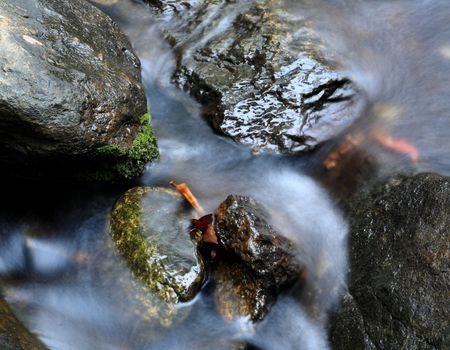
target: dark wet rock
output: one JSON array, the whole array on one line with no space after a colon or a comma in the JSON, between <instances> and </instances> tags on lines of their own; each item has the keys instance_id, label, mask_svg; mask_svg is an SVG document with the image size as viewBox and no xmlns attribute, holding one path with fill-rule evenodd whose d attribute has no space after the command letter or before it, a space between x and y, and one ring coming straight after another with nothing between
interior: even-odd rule
<instances>
[{"instance_id":1,"label":"dark wet rock","mask_svg":"<svg viewBox=\"0 0 450 350\"><path fill-rule=\"evenodd\" d=\"M450 349L449 305L450 285L450 248L450 178L431 174L420 174L410 177L399 177L377 185L368 191L356 195L350 202L351 244L350 251L351 269L350 296L346 297L342 308L334 320L330 336L336 349Z\"/></svg>"},{"instance_id":2,"label":"dark wet rock","mask_svg":"<svg viewBox=\"0 0 450 350\"><path fill-rule=\"evenodd\" d=\"M276 232L267 222L268 215L258 203L250 197L231 195L219 206L215 213L216 222L215 226L220 246L224 249L235 254L251 268L257 274L267 279L270 284L281 287L285 286L298 278L301 266L295 257L295 249L294 244Z\"/></svg>"},{"instance_id":3,"label":"dark wet rock","mask_svg":"<svg viewBox=\"0 0 450 350\"><path fill-rule=\"evenodd\" d=\"M155 293L168 303L177 303L191 300L198 291L202 282L204 273L204 266L198 252L198 240L190 231L191 210L186 205L181 196L175 191L163 188L136 187L127 191L118 201L113 208L111 216L111 233L118 250L125 260L135 276L147 286L150 291Z\"/></svg>"},{"instance_id":4,"label":"dark wet rock","mask_svg":"<svg viewBox=\"0 0 450 350\"><path fill-rule=\"evenodd\" d=\"M276 296L272 288L268 288L265 283L264 279L258 276L247 266L240 261L221 261L214 271L215 281L215 286L214 297L219 313L227 320L232 320L238 317L247 317L254 321L263 319L269 310L270 306L275 302Z\"/></svg>"},{"instance_id":5,"label":"dark wet rock","mask_svg":"<svg viewBox=\"0 0 450 350\"><path fill-rule=\"evenodd\" d=\"M268 215L259 204L249 197L230 195L219 207L215 213L215 229L221 249L229 254L223 261L219 263L215 271L216 291L215 298L219 309L225 318L232 318L237 315L246 316L253 320L259 320L264 317L280 292L284 289L294 284L300 277L302 270L302 266L295 256L295 249L294 244L276 232L267 222Z\"/></svg>"},{"instance_id":6,"label":"dark wet rock","mask_svg":"<svg viewBox=\"0 0 450 350\"><path fill-rule=\"evenodd\" d=\"M169 41L173 44L178 55L178 65L174 80L205 106L205 115L215 129L250 147L255 151L267 150L285 153L293 153L310 150L333 137L353 122L356 117L355 91L349 81L335 71L313 48L318 45L312 39L311 28L284 11L278 1L271 0L241 1L161 1L148 1L156 8Z\"/></svg>"},{"instance_id":7,"label":"dark wet rock","mask_svg":"<svg viewBox=\"0 0 450 350\"><path fill-rule=\"evenodd\" d=\"M77 0L44 0L40 1L10 0L0 2L0 159L3 174L110 181L134 178L142 172L145 164L158 155L150 126L145 94L140 75L140 63L127 39L109 17L85 1Z\"/></svg>"},{"instance_id":8,"label":"dark wet rock","mask_svg":"<svg viewBox=\"0 0 450 350\"><path fill-rule=\"evenodd\" d=\"M0 298L0 349L5 350L46 350L47 348L33 335L27 330L15 316L10 308L4 300Z\"/></svg>"},{"instance_id":9,"label":"dark wet rock","mask_svg":"<svg viewBox=\"0 0 450 350\"><path fill-rule=\"evenodd\" d=\"M342 349L362 350L371 349L375 350L376 348L369 338L366 332L363 317L351 294L346 294L344 297L338 314L333 315L331 322L332 326L331 332L331 338L330 340L335 350Z\"/></svg>"}]
</instances>

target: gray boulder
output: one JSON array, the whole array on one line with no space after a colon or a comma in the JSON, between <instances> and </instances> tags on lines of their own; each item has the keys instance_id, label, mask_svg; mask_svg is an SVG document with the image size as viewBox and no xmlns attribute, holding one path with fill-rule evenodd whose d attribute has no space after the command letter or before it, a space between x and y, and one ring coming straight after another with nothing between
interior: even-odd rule
<instances>
[{"instance_id":1,"label":"gray boulder","mask_svg":"<svg viewBox=\"0 0 450 350\"><path fill-rule=\"evenodd\" d=\"M111 19L86 1L78 0L44 0L38 1L10 0L0 2L0 160L3 174L38 176L51 176L55 178L102 180L112 181L134 178L142 172L145 164L157 156L156 144L150 127L145 94L140 75L140 64L127 39Z\"/></svg>"},{"instance_id":2,"label":"gray boulder","mask_svg":"<svg viewBox=\"0 0 450 350\"><path fill-rule=\"evenodd\" d=\"M314 48L318 44L312 39L311 28L304 22L299 21L281 8L279 1L267 0L209 1L178 1L146 0L153 6L169 41L174 46L178 63L174 78L177 84L186 90L205 106L204 110L205 116L216 130L229 136L238 142L251 147L254 152L265 150L286 153L309 151L338 134L356 119L358 106L355 102L355 90L348 80L333 69Z\"/></svg>"},{"instance_id":3,"label":"gray boulder","mask_svg":"<svg viewBox=\"0 0 450 350\"><path fill-rule=\"evenodd\" d=\"M450 178L432 174L421 174L410 177L399 177L378 185L366 192L357 195L350 201L351 241L350 245L351 277L349 292L344 301L341 311L335 316L331 332L331 338L335 349L450 349L449 305L450 285L450 271L449 267L450 255Z\"/></svg>"}]
</instances>

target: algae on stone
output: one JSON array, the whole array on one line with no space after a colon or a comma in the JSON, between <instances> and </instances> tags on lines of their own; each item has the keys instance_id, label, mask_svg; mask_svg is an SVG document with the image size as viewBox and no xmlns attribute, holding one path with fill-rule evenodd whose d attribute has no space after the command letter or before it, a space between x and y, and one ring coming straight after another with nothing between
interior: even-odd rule
<instances>
[{"instance_id":1,"label":"algae on stone","mask_svg":"<svg viewBox=\"0 0 450 350\"><path fill-rule=\"evenodd\" d=\"M170 304L191 300L199 289L203 279L204 267L197 250L197 242L190 237L190 226L191 212L177 192L170 189L146 187L137 187L128 190L114 206L111 217L111 233L114 241L120 253L126 261L135 277L139 279L150 291L155 293L165 301Z\"/></svg>"},{"instance_id":2,"label":"algae on stone","mask_svg":"<svg viewBox=\"0 0 450 350\"><path fill-rule=\"evenodd\" d=\"M116 160L116 163L111 166L110 169L97 173L97 178L105 179L106 181L110 181L116 178L120 178L129 180L142 175L145 165L152 160L159 157L159 152L156 143L156 139L150 124L150 115L148 111L140 119L141 126L140 127L138 133L129 149L123 147L115 144L108 145L100 147L96 150L101 158L112 158Z\"/></svg>"}]
</instances>

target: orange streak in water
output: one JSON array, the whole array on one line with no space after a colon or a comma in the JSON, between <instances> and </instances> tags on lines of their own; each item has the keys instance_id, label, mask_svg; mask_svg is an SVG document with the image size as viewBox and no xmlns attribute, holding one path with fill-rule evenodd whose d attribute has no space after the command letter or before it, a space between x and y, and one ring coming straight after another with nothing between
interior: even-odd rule
<instances>
[{"instance_id":1,"label":"orange streak in water","mask_svg":"<svg viewBox=\"0 0 450 350\"><path fill-rule=\"evenodd\" d=\"M171 181L170 184L171 185L176 188L176 189L192 207L197 210L200 214L204 214L204 209L202 208L197 200L190 190L187 184L183 183L179 184L174 181Z\"/></svg>"},{"instance_id":2,"label":"orange streak in water","mask_svg":"<svg viewBox=\"0 0 450 350\"><path fill-rule=\"evenodd\" d=\"M407 154L411 158L414 163L418 162L419 158L419 153L418 149L407 140L402 138L395 138L382 132L378 131L373 131L372 134L376 141L385 147L399 153Z\"/></svg>"}]
</instances>

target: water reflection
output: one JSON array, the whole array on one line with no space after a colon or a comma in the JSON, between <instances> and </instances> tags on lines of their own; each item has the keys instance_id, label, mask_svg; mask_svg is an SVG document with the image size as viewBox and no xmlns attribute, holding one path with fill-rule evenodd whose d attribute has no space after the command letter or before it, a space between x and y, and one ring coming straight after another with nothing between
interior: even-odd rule
<instances>
[{"instance_id":1,"label":"water reflection","mask_svg":"<svg viewBox=\"0 0 450 350\"><path fill-rule=\"evenodd\" d=\"M450 37L450 27L448 23L450 12L450 4L446 1L415 0L411 1L368 1L350 0L330 1L326 0L314 1L298 1L288 0L283 3L303 21L308 21L313 26L316 40L327 57L334 58L335 62L358 87L364 97L366 107L358 122L349 131L364 138L363 147L378 158L385 171L398 171L412 161L416 170L441 172L447 175L450 171L450 161L446 153L450 146L449 123L450 63L448 52ZM384 152L387 148L398 156Z\"/></svg>"}]
</instances>

